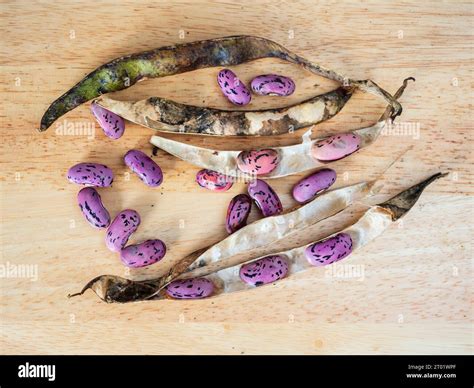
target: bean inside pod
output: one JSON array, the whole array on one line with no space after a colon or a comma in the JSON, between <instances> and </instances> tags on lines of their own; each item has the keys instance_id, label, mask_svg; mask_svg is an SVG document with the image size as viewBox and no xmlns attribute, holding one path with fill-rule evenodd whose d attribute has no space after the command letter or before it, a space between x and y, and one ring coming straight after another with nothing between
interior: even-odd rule
<instances>
[{"instance_id":1,"label":"bean inside pod","mask_svg":"<svg viewBox=\"0 0 474 388\"><path fill-rule=\"evenodd\" d=\"M279 160L279 156L278 152L272 149L263 149L261 150L242 151L237 157L237 165L239 169L243 172L247 174L254 175L265 175L271 172L278 166Z\"/></svg>"}]
</instances>

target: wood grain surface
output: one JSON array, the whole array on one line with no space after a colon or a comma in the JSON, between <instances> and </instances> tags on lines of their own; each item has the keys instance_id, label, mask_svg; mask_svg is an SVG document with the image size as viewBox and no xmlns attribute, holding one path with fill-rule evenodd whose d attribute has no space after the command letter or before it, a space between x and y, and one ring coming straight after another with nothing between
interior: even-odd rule
<instances>
[{"instance_id":1,"label":"wood grain surface","mask_svg":"<svg viewBox=\"0 0 474 388\"><path fill-rule=\"evenodd\" d=\"M464 354L473 352L472 172L473 154L472 2L404 2L226 1L40 1L1 1L1 206L0 353L5 354L366 354ZM404 109L398 129L380 137L374 145L333 165L339 176L336 187L380 177L385 186L372 203L385 199L437 171L450 171L450 176L431 185L414 209L399 224L340 264L346 276L331 268L316 268L265 287L198 301L163 301L116 305L104 304L91 291L79 298L66 298L95 276L108 273L139 279L158 275L188 253L225 238L224 220L228 201L246 188L241 182L225 193L214 193L199 188L193 180L198 169L161 151L155 158L165 173L163 185L156 189L147 188L123 166L122 157L128 149L137 148L151 154L149 139L154 131L128 123L125 135L118 142L106 138L94 121L87 103L64 116L45 133L36 132L42 115L50 103L96 67L118 56L171 44L238 34L260 35L276 41L308 59L356 79L372 79L393 94L406 76L416 77L401 99ZM125 208L134 208L142 215L142 225L131 241L162 238L170 248L165 260L146 269L126 271L117 256L105 248L104 232L93 230L82 218L76 202L77 187L64 177L69 166L84 161L106 163L117 174L113 188L99 190L112 215ZM117 94L116 98L137 99L154 95L196 105L229 108L214 79L219 69L211 68L161 79L149 80ZM278 72L295 78L297 91L291 98L254 97L252 108L283 106L329 90L336 86L295 66L272 60L261 60L232 68L245 82L262 73ZM357 93L338 116L315 128L314 137L355 129L374 122L384 109L384 102L373 96ZM263 138L222 138L176 135L165 135L174 139L217 149L244 149L298 143L304 130L283 136ZM298 236L298 241L310 242L354 221L366 205L360 204ZM286 208L295 205L289 191L302 174L271 181ZM15 275L4 270L23 266L34 272ZM60 128L74 128L73 134L64 134ZM252 221L259 216L254 208Z\"/></svg>"}]
</instances>

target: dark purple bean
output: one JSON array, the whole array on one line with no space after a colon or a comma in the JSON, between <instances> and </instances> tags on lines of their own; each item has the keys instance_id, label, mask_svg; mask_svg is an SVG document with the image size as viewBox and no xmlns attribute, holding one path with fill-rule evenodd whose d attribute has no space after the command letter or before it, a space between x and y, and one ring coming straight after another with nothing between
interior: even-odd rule
<instances>
[{"instance_id":1,"label":"dark purple bean","mask_svg":"<svg viewBox=\"0 0 474 388\"><path fill-rule=\"evenodd\" d=\"M98 228L105 228L109 226L110 222L110 217L109 213L103 204L101 198L99 194L93 187L87 187L80 190L77 196L79 206L84 216L91 226Z\"/></svg>"},{"instance_id":2,"label":"dark purple bean","mask_svg":"<svg viewBox=\"0 0 474 388\"><path fill-rule=\"evenodd\" d=\"M161 169L152 159L142 152L137 150L130 150L125 154L124 159L125 163L133 172L137 174L140 179L147 185L151 187L158 187L163 181L163 174Z\"/></svg>"},{"instance_id":3,"label":"dark purple bean","mask_svg":"<svg viewBox=\"0 0 474 388\"><path fill-rule=\"evenodd\" d=\"M106 244L109 249L114 252L120 252L124 247L128 241L129 237L136 231L141 221L138 213L134 210L127 209L119 213L114 219L107 230L106 237Z\"/></svg>"},{"instance_id":4,"label":"dark purple bean","mask_svg":"<svg viewBox=\"0 0 474 388\"><path fill-rule=\"evenodd\" d=\"M239 194L233 198L230 202L227 210L226 221L226 229L229 235L245 226L249 215L251 210L251 199L248 195L244 194Z\"/></svg>"},{"instance_id":5,"label":"dark purple bean","mask_svg":"<svg viewBox=\"0 0 474 388\"><path fill-rule=\"evenodd\" d=\"M249 183L248 188L248 192L250 196L254 201L265 217L281 213L283 209L281 202L278 196L275 192L267 183L262 180L257 179Z\"/></svg>"},{"instance_id":6,"label":"dark purple bean","mask_svg":"<svg viewBox=\"0 0 474 388\"><path fill-rule=\"evenodd\" d=\"M330 187L336 180L336 173L334 170L325 168L317 171L297 182L293 188L292 194L295 200L301 203L309 201L313 199L319 194Z\"/></svg>"},{"instance_id":7,"label":"dark purple bean","mask_svg":"<svg viewBox=\"0 0 474 388\"><path fill-rule=\"evenodd\" d=\"M166 246L163 241L156 239L145 241L139 244L130 245L122 249L120 253L120 257L123 264L129 267L134 268L144 267L155 263L161 260L166 255Z\"/></svg>"},{"instance_id":8,"label":"dark purple bean","mask_svg":"<svg viewBox=\"0 0 474 388\"><path fill-rule=\"evenodd\" d=\"M70 182L83 185L101 187L107 187L111 185L113 181L114 176L112 170L106 166L101 164L95 163L80 163L75 165L69 169L67 177Z\"/></svg>"}]
</instances>

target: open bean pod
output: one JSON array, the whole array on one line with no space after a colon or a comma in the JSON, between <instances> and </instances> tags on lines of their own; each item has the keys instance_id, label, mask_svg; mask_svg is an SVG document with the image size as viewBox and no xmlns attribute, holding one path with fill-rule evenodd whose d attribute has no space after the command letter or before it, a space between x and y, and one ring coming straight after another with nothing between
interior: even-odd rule
<instances>
[{"instance_id":1,"label":"open bean pod","mask_svg":"<svg viewBox=\"0 0 474 388\"><path fill-rule=\"evenodd\" d=\"M313 140L310 138L311 130L306 133L301 144L279 147L275 147L271 149L246 151L220 151L191 145L158 136L153 136L150 141L155 146L179 158L202 168L213 170L234 178L252 180L258 175L269 179L282 177L325 166L329 162L341 159L371 144L375 141L387 124L393 120L393 114L391 107L387 108L377 123L371 126L344 133ZM395 95L399 99L407 85L408 79L406 79ZM265 164L261 164L262 156L265 156Z\"/></svg>"},{"instance_id":2,"label":"open bean pod","mask_svg":"<svg viewBox=\"0 0 474 388\"><path fill-rule=\"evenodd\" d=\"M372 206L352 225L336 233L315 242L284 251L276 252L269 256L262 257L239 263L233 263L227 262L228 266L218 271L211 272L198 269L184 273L180 278L185 279L206 279L215 285L213 295L244 290L275 282L296 273L315 267L328 266L348 257L353 253L366 245L382 234L396 221L407 213L414 205L425 188L432 182L446 175L438 173L424 181L404 191L386 202Z\"/></svg>"},{"instance_id":3,"label":"open bean pod","mask_svg":"<svg viewBox=\"0 0 474 388\"><path fill-rule=\"evenodd\" d=\"M222 259L219 265L200 267L185 272L186 268L202 256L202 250L181 260L164 277L142 281L133 281L112 275L103 275L91 280L80 293L71 296L83 294L86 290L91 289L103 300L110 303L115 302L121 303L140 300L159 299L165 297L165 288L177 280L181 280L180 285L187 284L194 288L198 284L207 284L208 296L252 288L259 285L267 284L290 275L317 266L331 264L348 256L380 235L397 220L405 215L415 204L425 188L431 183L447 174L438 173L398 194L389 200L369 208L361 218L351 226L324 239L288 250L274 253L270 256L248 259L242 257L237 261ZM215 245L216 250L210 249L205 251L214 251L214 258L217 262L220 242ZM254 223L240 230L245 232ZM259 281L248 281L254 277L258 277ZM224 240L231 239L238 231ZM243 236L252 237L251 233ZM266 267L267 263L274 268Z\"/></svg>"},{"instance_id":4,"label":"open bean pod","mask_svg":"<svg viewBox=\"0 0 474 388\"><path fill-rule=\"evenodd\" d=\"M259 247L268 247L289 236L341 211L354 202L372 194L373 183L362 182L360 183L326 192L314 200L285 213L261 219L239 229L223 240L208 248L201 249L182 259L165 276L147 281L145 286L142 282L134 282L118 277L116 283L132 294L129 300L140 300L151 298L172 281L180 277L187 270L200 269L205 275L229 266L228 262L236 257L249 260L248 252ZM108 275L104 275L91 280L84 288L81 293L90 288L106 302L123 302L124 297L120 291L117 296L116 290L112 290L114 278ZM143 295L148 292L147 296Z\"/></svg>"}]
</instances>

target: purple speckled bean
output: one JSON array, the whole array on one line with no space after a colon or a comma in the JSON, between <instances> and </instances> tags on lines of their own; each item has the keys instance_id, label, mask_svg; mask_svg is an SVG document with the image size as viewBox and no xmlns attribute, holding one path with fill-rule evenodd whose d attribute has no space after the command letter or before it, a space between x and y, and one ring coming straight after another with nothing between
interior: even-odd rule
<instances>
[{"instance_id":1,"label":"purple speckled bean","mask_svg":"<svg viewBox=\"0 0 474 388\"><path fill-rule=\"evenodd\" d=\"M361 138L357 134L350 133L331 136L312 145L311 153L313 158L320 161L332 161L341 159L355 152L360 148Z\"/></svg>"},{"instance_id":2,"label":"purple speckled bean","mask_svg":"<svg viewBox=\"0 0 474 388\"><path fill-rule=\"evenodd\" d=\"M77 196L78 203L81 210L84 216L91 226L98 228L105 228L109 226L110 222L110 217L109 213L103 204L101 198L99 194L93 187L87 187L80 190Z\"/></svg>"},{"instance_id":3,"label":"purple speckled bean","mask_svg":"<svg viewBox=\"0 0 474 388\"><path fill-rule=\"evenodd\" d=\"M101 164L95 163L79 163L70 168L68 171L67 177L70 182L90 186L103 187L107 187L111 185L113 181L114 176L112 170L106 166Z\"/></svg>"},{"instance_id":4,"label":"purple speckled bean","mask_svg":"<svg viewBox=\"0 0 474 388\"><path fill-rule=\"evenodd\" d=\"M283 208L280 200L278 196L275 192L267 183L262 180L257 179L254 181L249 183L248 188L248 192L250 196L255 202L257 206L265 217L277 214L282 212Z\"/></svg>"},{"instance_id":5,"label":"purple speckled bean","mask_svg":"<svg viewBox=\"0 0 474 388\"><path fill-rule=\"evenodd\" d=\"M256 94L268 96L288 96L294 93L295 89L295 85L294 81L289 78L280 75L272 74L258 76L251 81L251 88Z\"/></svg>"},{"instance_id":6,"label":"purple speckled bean","mask_svg":"<svg viewBox=\"0 0 474 388\"><path fill-rule=\"evenodd\" d=\"M119 252L123 249L132 233L136 231L141 221L138 213L134 210L127 209L119 213L114 219L107 230L106 237L106 245L108 249L114 252Z\"/></svg>"},{"instance_id":7,"label":"purple speckled bean","mask_svg":"<svg viewBox=\"0 0 474 388\"><path fill-rule=\"evenodd\" d=\"M345 233L340 233L332 237L309 245L305 250L305 255L309 263L314 266L324 266L338 261L349 255L352 251L352 240L349 234Z\"/></svg>"},{"instance_id":8,"label":"purple speckled bean","mask_svg":"<svg viewBox=\"0 0 474 388\"><path fill-rule=\"evenodd\" d=\"M250 263L241 266L239 274L242 281L251 285L258 286L276 281L285 277L288 273L289 268L287 258L282 255L272 255Z\"/></svg>"},{"instance_id":9,"label":"purple speckled bean","mask_svg":"<svg viewBox=\"0 0 474 388\"><path fill-rule=\"evenodd\" d=\"M229 190L233 186L233 182L225 175L215 171L207 169L199 170L196 176L196 182L202 187L212 191L223 192Z\"/></svg>"},{"instance_id":10,"label":"purple speckled bean","mask_svg":"<svg viewBox=\"0 0 474 388\"><path fill-rule=\"evenodd\" d=\"M172 282L168 285L166 289L166 293L171 297L177 299L198 299L205 298L209 296L213 293L214 289L214 284L209 280L205 278L193 278L195 279L177 280Z\"/></svg>"},{"instance_id":11,"label":"purple speckled bean","mask_svg":"<svg viewBox=\"0 0 474 388\"><path fill-rule=\"evenodd\" d=\"M229 234L231 234L245 226L249 215L251 210L251 199L248 195L244 194L239 194L233 198L230 202L227 210L226 221L226 229Z\"/></svg>"},{"instance_id":12,"label":"purple speckled bean","mask_svg":"<svg viewBox=\"0 0 474 388\"><path fill-rule=\"evenodd\" d=\"M274 170L277 166L279 162L279 155L277 151L270 149L263 149L261 150L242 151L237 157L237 165L240 170L245 173L255 175L264 175L269 173Z\"/></svg>"},{"instance_id":13,"label":"purple speckled bean","mask_svg":"<svg viewBox=\"0 0 474 388\"><path fill-rule=\"evenodd\" d=\"M231 70L227 69L222 69L218 74L217 80L220 87L223 93L228 99L231 102L236 105L241 105L239 106L247 105L251 100L251 96L249 91L243 82L241 82L235 74Z\"/></svg>"},{"instance_id":14,"label":"purple speckled bean","mask_svg":"<svg viewBox=\"0 0 474 388\"><path fill-rule=\"evenodd\" d=\"M163 241L156 239L145 241L139 244L130 245L122 249L120 253L121 262L128 267L135 268L144 267L155 263L161 260L166 255L166 246Z\"/></svg>"},{"instance_id":15,"label":"purple speckled bean","mask_svg":"<svg viewBox=\"0 0 474 388\"><path fill-rule=\"evenodd\" d=\"M142 152L137 150L129 150L124 157L124 162L133 172L137 174L140 179L148 186L152 187L156 187L160 186L163 181L163 174L161 169L152 159Z\"/></svg>"},{"instance_id":16,"label":"purple speckled bean","mask_svg":"<svg viewBox=\"0 0 474 388\"><path fill-rule=\"evenodd\" d=\"M108 137L115 140L120 138L124 134L125 128L125 124L123 119L118 115L103 108L96 103L93 102L91 105L91 110L94 116L99 124L103 130L104 134Z\"/></svg>"},{"instance_id":17,"label":"purple speckled bean","mask_svg":"<svg viewBox=\"0 0 474 388\"><path fill-rule=\"evenodd\" d=\"M304 178L294 185L292 192L294 199L300 203L303 203L311 200L315 198L318 194L327 189L336 181L336 172L331 169L321 169Z\"/></svg>"}]
</instances>

